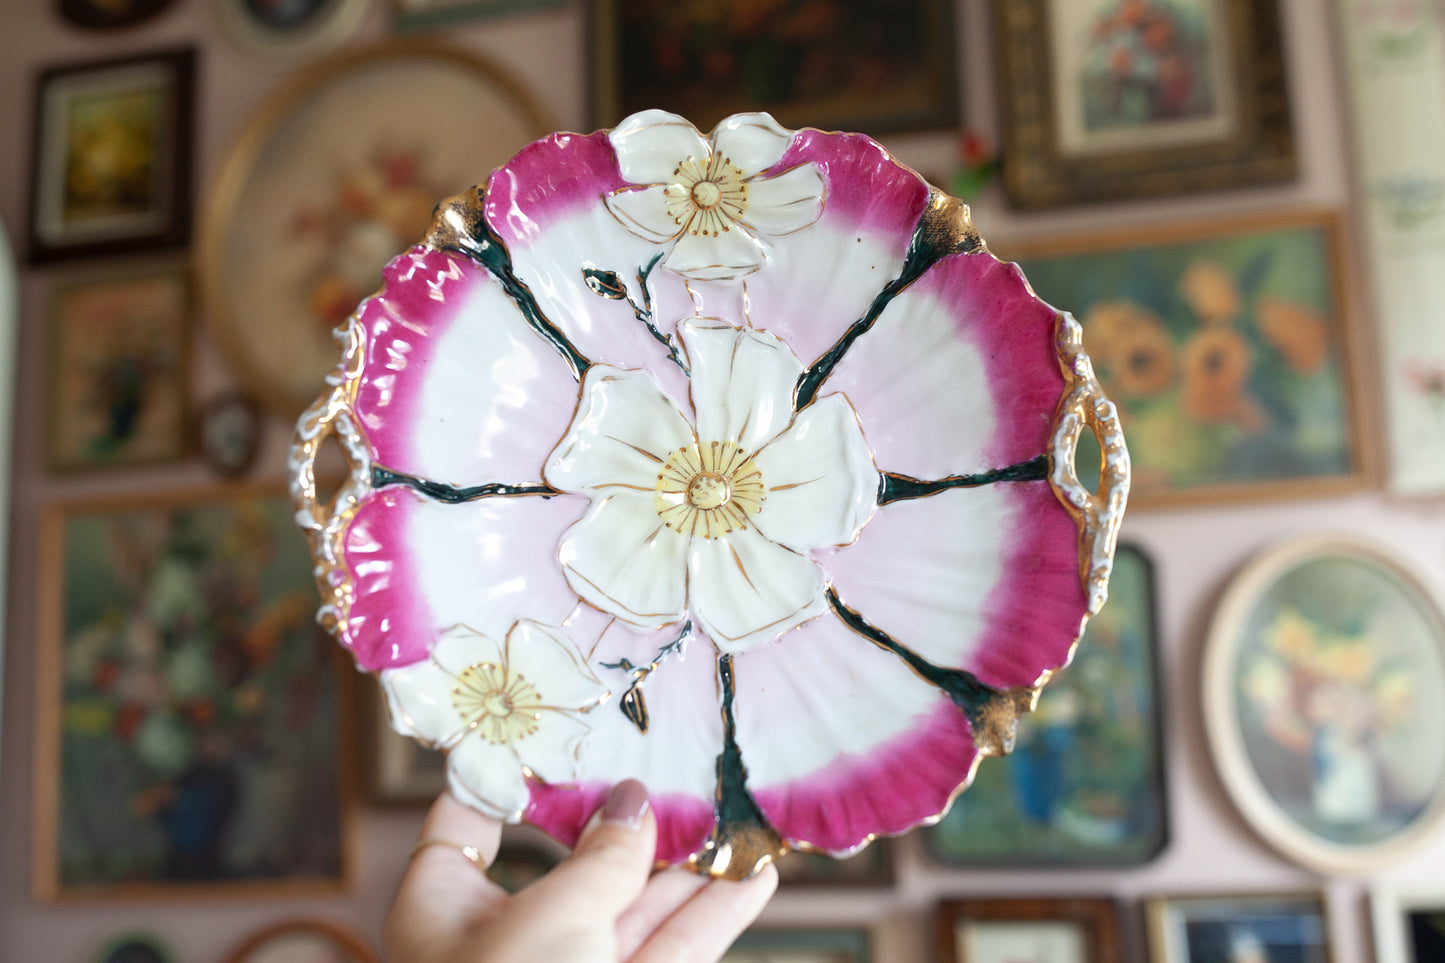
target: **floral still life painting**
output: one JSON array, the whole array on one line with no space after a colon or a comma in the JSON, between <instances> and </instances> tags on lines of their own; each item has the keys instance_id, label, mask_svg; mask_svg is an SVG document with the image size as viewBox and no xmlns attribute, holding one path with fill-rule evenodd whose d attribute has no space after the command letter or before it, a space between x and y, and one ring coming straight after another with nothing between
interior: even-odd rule
<instances>
[{"instance_id":1,"label":"floral still life painting","mask_svg":"<svg viewBox=\"0 0 1445 963\"><path fill-rule=\"evenodd\" d=\"M1077 312L1100 379L1118 407L1129 433L1136 501L1149 504L1358 488L1363 468L1339 270L1337 224L1332 216L1306 215L1280 219L1188 225L1179 229L1105 237L1092 236L1011 248L1041 297Z\"/></svg>"},{"instance_id":2,"label":"floral still life painting","mask_svg":"<svg viewBox=\"0 0 1445 963\"><path fill-rule=\"evenodd\" d=\"M1387 549L1354 539L1320 536L1281 545L1252 562L1231 586L1211 630L1206 666L1206 703L1211 741L1226 785L1248 819L1266 840L1308 865L1337 869L1374 866L1411 850L1415 840L1439 822L1445 802L1445 748L1437 736L1445 726L1445 623L1427 591L1394 561Z\"/></svg>"},{"instance_id":3,"label":"floral still life painting","mask_svg":"<svg viewBox=\"0 0 1445 963\"><path fill-rule=\"evenodd\" d=\"M1128 456L1115 412L1095 378L1074 318L1036 299L1017 268L990 255L962 203L935 190L864 135L785 129L766 113L731 115L706 136L675 114L651 109L591 135L557 133L529 145L478 187L442 202L423 241L389 262L384 287L337 328L340 360L298 426L291 453L292 495L316 559L322 621L362 668L380 676L396 730L447 751L451 792L494 818L528 822L571 845L613 782L636 777L649 787L659 823L658 860L717 876L745 877L791 849L845 856L939 815L985 756L1005 752L1048 678L1070 660L1083 623L1103 605L1128 487ZM332 498L319 496L314 462L325 444L340 445L349 473ZM1080 483L1074 459L1084 435L1095 440L1097 486Z\"/></svg>"},{"instance_id":4,"label":"floral still life painting","mask_svg":"<svg viewBox=\"0 0 1445 963\"><path fill-rule=\"evenodd\" d=\"M339 884L342 871L340 698L334 645L313 625L309 561L285 500L272 494L64 508L47 518L48 570L58 602L44 686L45 755L52 778L39 788L42 859L37 861L37 892L46 896L243 885L275 887L288 883Z\"/></svg>"}]
</instances>

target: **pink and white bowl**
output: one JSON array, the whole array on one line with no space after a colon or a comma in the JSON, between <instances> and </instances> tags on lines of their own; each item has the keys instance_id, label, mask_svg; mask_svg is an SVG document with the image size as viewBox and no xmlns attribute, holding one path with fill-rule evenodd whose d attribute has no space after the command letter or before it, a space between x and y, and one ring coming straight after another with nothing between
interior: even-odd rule
<instances>
[{"instance_id":1,"label":"pink and white bowl","mask_svg":"<svg viewBox=\"0 0 1445 963\"><path fill-rule=\"evenodd\" d=\"M1010 749L1015 722L1071 654L1087 617L1102 604L1128 489L1128 458L1113 405L1102 395L1073 318L1038 300L1017 268L990 255L961 202L940 193L864 135L783 129L767 114L735 114L705 137L677 115L648 110L594 135L557 133L528 146L480 187L441 203L427 238L386 266L384 286L339 328L340 362L299 424L290 464L293 497L314 553L323 624L385 688L395 729L447 752L450 790L494 818L533 823L570 845L615 782L633 776L648 785L659 823L658 862L741 878L792 848L848 856L872 839L936 820L971 779L981 757ZM349 475L333 498L318 496L315 458L328 438L344 450ZM1093 491L1080 484L1074 458L1082 435L1099 440L1102 479Z\"/></svg>"}]
</instances>

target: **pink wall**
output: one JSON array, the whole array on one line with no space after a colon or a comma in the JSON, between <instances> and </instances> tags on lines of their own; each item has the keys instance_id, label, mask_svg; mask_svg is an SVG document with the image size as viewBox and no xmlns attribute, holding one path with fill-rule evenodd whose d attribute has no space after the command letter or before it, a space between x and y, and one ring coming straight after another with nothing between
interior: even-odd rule
<instances>
[{"instance_id":1,"label":"pink wall","mask_svg":"<svg viewBox=\"0 0 1445 963\"><path fill-rule=\"evenodd\" d=\"M1156 862L1127 872L950 872L931 867L905 839L897 887L889 893L787 893L776 900L764 920L777 924L829 922L873 927L879 963L928 959L933 950L932 907L939 898L968 894L1113 893L1133 906L1125 931L1142 954L1138 898L1157 893L1325 887L1329 895L1339 963L1373 958L1365 901L1372 878L1319 880L1272 854L1241 824L1212 771L1202 733L1198 691L1199 648L1212 601L1235 568L1265 546L1285 537L1329 528L1372 534L1417 566L1437 589L1445 583L1445 517L1440 501L1400 503L1369 493L1341 498L1133 513L1124 534L1148 550L1156 565L1165 691L1173 843ZM49 287L67 272L58 268L22 273L8 622L0 781L0 961L84 960L108 934L141 923L165 935L187 963L213 963L249 932L268 922L304 914L333 918L364 934L374 935L416 831L419 813L363 811L359 820L358 885L347 895L300 900L232 902L37 904L28 895L34 651L37 615L35 565L38 511L55 496L136 490L155 485L181 488L211 480L199 463L156 472L56 479L41 470L45 313ZM293 67L253 61L225 42L204 0L184 0L150 25L113 34L85 33L63 26L50 11L56 0L4 0L0 16L0 218L17 239L25 217L33 71L42 64L93 59L185 43L202 47L197 163L204 185L251 110L285 82ZM1318 0L1283 0L1302 177L1289 186L1030 216L1011 215L994 195L975 206L975 219L988 239L1173 220L1189 216L1322 206L1349 209L1350 185L1332 25ZM582 5L575 1L558 11L474 22L446 32L449 39L492 56L522 79L563 128L584 125L585 46ZM972 126L991 132L993 96L984 0L959 0L958 37L965 107ZM897 156L926 172L948 170L955 142L948 133L888 138ZM1439 836L1381 879L1445 883L1445 836ZM232 377L203 335L194 392L208 397ZM274 423L257 477L280 478L287 425ZM356 41L381 38L389 31L387 3L376 0Z\"/></svg>"}]
</instances>

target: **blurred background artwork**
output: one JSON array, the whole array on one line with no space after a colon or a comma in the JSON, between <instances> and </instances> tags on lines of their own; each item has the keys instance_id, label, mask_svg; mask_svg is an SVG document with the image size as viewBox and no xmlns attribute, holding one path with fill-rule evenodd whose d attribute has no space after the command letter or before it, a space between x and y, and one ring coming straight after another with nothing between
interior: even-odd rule
<instances>
[{"instance_id":1,"label":"blurred background artwork","mask_svg":"<svg viewBox=\"0 0 1445 963\"><path fill-rule=\"evenodd\" d=\"M1152 567L1138 548L1121 544L1116 555L1108 605L1090 621L1073 662L1055 678L1036 712L1020 721L1014 753L981 763L973 783L936 825L922 830L925 851L942 865L1127 865L1147 862L1165 846L1168 835L1158 691Z\"/></svg>"},{"instance_id":2,"label":"blurred background artwork","mask_svg":"<svg viewBox=\"0 0 1445 963\"><path fill-rule=\"evenodd\" d=\"M232 495L207 499L183 498L112 507L74 506L50 517L52 577L64 603L51 646L47 713L54 727L43 735L40 751L55 763L44 789L55 802L38 837L52 861L37 861L40 888L54 893L128 890L153 886L298 881L338 884L343 872L343 734L337 661L311 616L314 607L309 560L284 498Z\"/></svg>"},{"instance_id":3,"label":"blurred background artwork","mask_svg":"<svg viewBox=\"0 0 1445 963\"><path fill-rule=\"evenodd\" d=\"M1053 305L1064 305L1081 320L1097 372L1126 425L1134 469L1133 502L1152 503L1299 491L1360 487L1366 467L1354 398L1338 249L1338 223L1329 215L1303 214L1280 219L1177 225L1153 234L1059 238L1034 247L998 245L1019 261L1037 292Z\"/></svg>"}]
</instances>

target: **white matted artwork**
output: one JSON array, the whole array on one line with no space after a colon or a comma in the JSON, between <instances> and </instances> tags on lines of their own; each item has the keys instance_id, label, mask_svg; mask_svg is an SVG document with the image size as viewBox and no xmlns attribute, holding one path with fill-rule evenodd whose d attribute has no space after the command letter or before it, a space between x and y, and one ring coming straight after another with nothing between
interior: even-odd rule
<instances>
[{"instance_id":1,"label":"white matted artwork","mask_svg":"<svg viewBox=\"0 0 1445 963\"><path fill-rule=\"evenodd\" d=\"M1165 0L1152 4L1146 17L1133 17L1120 0L1051 0L1048 6L1049 46L1056 65L1054 76L1055 123L1061 153L1071 155L1188 144L1224 139L1238 126L1240 109L1229 57L1227 10L1221 0Z\"/></svg>"},{"instance_id":2,"label":"white matted artwork","mask_svg":"<svg viewBox=\"0 0 1445 963\"><path fill-rule=\"evenodd\" d=\"M1432 312L1420 307L1445 301L1445 114L1439 110L1440 91L1445 89L1445 10L1433 0L1337 0L1338 23L1354 130L1351 138L1356 168L1363 256L1370 271L1385 420L1384 443L1387 454L1387 488L1400 495L1423 495L1445 493L1445 328Z\"/></svg>"}]
</instances>

